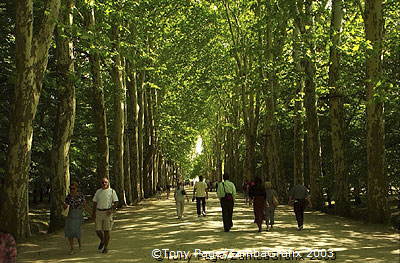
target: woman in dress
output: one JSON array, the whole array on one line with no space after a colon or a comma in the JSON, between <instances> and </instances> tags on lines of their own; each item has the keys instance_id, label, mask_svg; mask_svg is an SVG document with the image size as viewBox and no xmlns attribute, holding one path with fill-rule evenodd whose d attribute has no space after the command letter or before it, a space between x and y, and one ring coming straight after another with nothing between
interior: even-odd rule
<instances>
[{"instance_id":1,"label":"woman in dress","mask_svg":"<svg viewBox=\"0 0 400 263\"><path fill-rule=\"evenodd\" d=\"M277 194L275 190L273 189L272 188L272 183L268 181L266 183L265 181L266 201L265 214L267 229L267 231L272 230L274 223L274 215L276 206L275 206L273 201L273 197L277 198Z\"/></svg>"},{"instance_id":2,"label":"woman in dress","mask_svg":"<svg viewBox=\"0 0 400 263\"><path fill-rule=\"evenodd\" d=\"M255 220L253 221L257 224L258 228L258 232L262 232L262 224L265 217L264 212L265 214L266 199L266 195L265 188L260 178L258 176L255 180L255 184L250 189L249 195L253 200L253 205Z\"/></svg>"},{"instance_id":3,"label":"woman in dress","mask_svg":"<svg viewBox=\"0 0 400 263\"><path fill-rule=\"evenodd\" d=\"M87 205L84 195L78 191L78 185L76 182L72 182L70 186L70 192L67 196L64 203L64 210L69 206L69 211L68 215L65 220L65 227L64 229L65 233L65 237L68 238L69 243L70 247L70 254L73 254L74 250L74 244L73 239L76 238L79 246L79 251L81 248L81 224L83 220L83 209L85 209L88 213L90 210Z\"/></svg>"}]
</instances>

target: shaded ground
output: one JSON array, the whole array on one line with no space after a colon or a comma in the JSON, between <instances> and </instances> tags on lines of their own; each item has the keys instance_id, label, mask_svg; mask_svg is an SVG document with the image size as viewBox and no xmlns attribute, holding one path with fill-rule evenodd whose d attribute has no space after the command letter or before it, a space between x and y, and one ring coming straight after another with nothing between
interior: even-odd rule
<instances>
[{"instance_id":1,"label":"shaded ground","mask_svg":"<svg viewBox=\"0 0 400 263\"><path fill-rule=\"evenodd\" d=\"M176 218L174 199L152 200L143 201L139 206L125 208L117 213L113 230L108 254L102 254L97 251L98 240L95 235L93 222L85 224L82 229L83 243L83 250L72 255L68 255L67 244L62 232L50 235L43 235L34 237L28 242L18 245L18 262L94 262L98 263L107 262L157 262L151 254L154 249L168 249L172 251L169 260L164 257L164 261L174 262L173 251L189 251L193 254L189 262L220 262L225 260L213 258L201 259L196 258L193 252L197 249L206 252L220 253L222 257L229 253L229 257L234 256L234 251L243 253L248 252L265 251L260 256L264 258L269 250L271 257L269 261L276 257L272 252L287 252L295 250L307 253L311 250L316 250L316 254L326 252L327 259L331 255L330 250L336 254L336 262L399 262L400 248L399 233L393 232L380 225L369 225L359 222L317 212L306 212L305 219L305 230L300 232L296 231L296 222L291 208L287 206L280 206L276 213L276 224L273 232L256 233L257 226L253 223L253 216L252 209L244 205L243 200L239 198L236 203L234 213L234 226L231 232L227 233L222 231L221 210L215 193L211 193L207 206L208 210L207 217L197 218L195 203L187 203L185 207L185 217L182 221ZM266 260L239 260L239 254L236 254L236 262L268 261ZM281 260L287 262L292 260Z\"/></svg>"}]
</instances>

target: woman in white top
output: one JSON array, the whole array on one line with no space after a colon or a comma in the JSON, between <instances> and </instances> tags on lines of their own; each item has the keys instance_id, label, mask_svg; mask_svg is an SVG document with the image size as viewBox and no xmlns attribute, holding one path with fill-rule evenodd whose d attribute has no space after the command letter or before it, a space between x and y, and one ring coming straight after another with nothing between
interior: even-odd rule
<instances>
[{"instance_id":1,"label":"woman in white top","mask_svg":"<svg viewBox=\"0 0 400 263\"><path fill-rule=\"evenodd\" d=\"M177 214L178 219L182 219L184 210L184 200L186 196L187 202L189 202L189 199L187 195L183 185L182 182L179 182L177 187L174 193L174 197L176 202L176 206Z\"/></svg>"}]
</instances>

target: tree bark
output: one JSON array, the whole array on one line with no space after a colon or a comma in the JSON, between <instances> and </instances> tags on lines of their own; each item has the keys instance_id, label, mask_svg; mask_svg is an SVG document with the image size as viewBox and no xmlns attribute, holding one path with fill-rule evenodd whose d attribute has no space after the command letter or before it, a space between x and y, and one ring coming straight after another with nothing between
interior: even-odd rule
<instances>
[{"instance_id":1,"label":"tree bark","mask_svg":"<svg viewBox=\"0 0 400 263\"><path fill-rule=\"evenodd\" d=\"M133 200L134 203L139 202L140 198L139 194L141 190L140 180L139 165L138 140L138 130L137 93L137 87L136 74L131 67L130 62L127 66L128 78L127 86L128 96L127 102L128 112L129 145L130 151L130 165L131 177Z\"/></svg>"},{"instance_id":2,"label":"tree bark","mask_svg":"<svg viewBox=\"0 0 400 263\"><path fill-rule=\"evenodd\" d=\"M144 110L143 94L145 79L145 72L143 71L139 73L139 83L137 92L138 106L139 107L138 114L138 142L139 164L139 169L140 187L141 187L139 195L141 200L142 199L144 198L144 181L143 158L144 153L143 140L143 136Z\"/></svg>"},{"instance_id":3,"label":"tree bark","mask_svg":"<svg viewBox=\"0 0 400 263\"><path fill-rule=\"evenodd\" d=\"M105 107L103 86L101 76L100 54L94 49L89 50L89 63L91 68L92 80L91 90L94 121L97 139L97 149L96 153L97 159L97 176L99 181L103 178L109 178L109 145L107 125L107 120ZM92 33L95 29L95 17L94 8L90 8L87 12L85 19L86 19L87 30Z\"/></svg>"},{"instance_id":4,"label":"tree bark","mask_svg":"<svg viewBox=\"0 0 400 263\"><path fill-rule=\"evenodd\" d=\"M143 89L143 113L144 117L143 134L143 178L144 197L147 198L151 196L152 172L150 168L152 154L151 153L151 134L150 119L149 115L151 99L150 98L150 93L148 89Z\"/></svg>"},{"instance_id":5,"label":"tree bark","mask_svg":"<svg viewBox=\"0 0 400 263\"><path fill-rule=\"evenodd\" d=\"M317 112L317 103L315 77L316 69L314 61L315 53L314 33L313 32L314 18L312 9L313 7L313 0L297 0L297 5L293 7L295 12L295 22L297 27L301 34L302 42L304 42L307 49L302 56L301 65L304 70L305 76L305 94L304 101L306 116L305 125L306 123L307 137L307 146L309 167L309 172L312 204L315 209L321 210L324 205L322 195L320 183L320 179L322 175L321 164L321 151L319 131L319 122Z\"/></svg>"},{"instance_id":6,"label":"tree bark","mask_svg":"<svg viewBox=\"0 0 400 263\"><path fill-rule=\"evenodd\" d=\"M73 18L74 0L68 0L63 3L64 4L60 18L61 23L56 30L56 48L58 81L59 85L58 96L58 106L52 150L52 157L51 190L52 196L50 210L50 219L49 232L53 232L63 227L65 221L61 213L63 209L61 205L64 201L67 194L70 182L69 165L69 152L74 125L75 117L76 101L75 97L74 62L73 43L71 37L67 31L73 24Z\"/></svg>"},{"instance_id":7,"label":"tree bark","mask_svg":"<svg viewBox=\"0 0 400 263\"><path fill-rule=\"evenodd\" d=\"M118 26L115 26L113 34L114 39L116 43L115 46L116 53L114 59L114 85L115 83L114 102L115 117L114 124L114 150L115 154L114 161L114 169L115 183L114 187L117 193L119 200L119 205L126 205L126 200L124 182L124 139L123 141L124 133L124 108L126 92L125 90L123 78L123 68L121 56L119 52L120 38L119 33Z\"/></svg>"},{"instance_id":8,"label":"tree bark","mask_svg":"<svg viewBox=\"0 0 400 263\"><path fill-rule=\"evenodd\" d=\"M383 115L384 109L384 105L380 97L383 96L381 88L382 74L382 63L381 59L384 21L382 6L382 0L365 0L365 29L366 39L371 42L372 49L367 50L366 59L366 71L367 79L366 83L367 95L367 147L368 169L368 212L370 221L376 223L386 223L389 217L388 198L388 183L387 175L384 170L385 163L384 130L384 120Z\"/></svg>"},{"instance_id":9,"label":"tree bark","mask_svg":"<svg viewBox=\"0 0 400 263\"><path fill-rule=\"evenodd\" d=\"M344 111L342 99L343 94L342 89L338 84L338 80L340 79L340 59L339 48L341 36L343 13L343 0L332 0L331 29L331 39L332 45L330 49L329 85L330 89L330 109L331 131L331 139L333 155L333 161L336 192L335 205L336 213L343 216L348 216L350 207L348 196L349 198L349 193L347 175L345 171L344 140L344 126L343 113Z\"/></svg>"},{"instance_id":10,"label":"tree bark","mask_svg":"<svg viewBox=\"0 0 400 263\"><path fill-rule=\"evenodd\" d=\"M28 200L28 188L29 170L33 132L32 122L34 120L38 104L45 70L47 66L48 57L48 53L54 28L57 21L61 0L51 0L47 1L43 14L43 18L41 22L38 26L38 33L33 36L33 0L16 0L16 20L15 33L16 55L16 82L14 100L12 105L9 132L9 143L7 155L7 175L4 181L6 186L3 189L0 207L0 228L5 229L17 237L26 237L30 235L29 219L28 212L29 207Z\"/></svg>"},{"instance_id":11,"label":"tree bark","mask_svg":"<svg viewBox=\"0 0 400 263\"><path fill-rule=\"evenodd\" d=\"M132 204L133 202L132 187L131 179L130 160L130 147L129 134L128 113L127 98L126 94L127 86L126 59L124 59L123 62L123 68L125 68L125 71L123 71L123 83L125 92L124 109L124 164L123 162L124 170L124 187L126 195L126 200L127 204Z\"/></svg>"},{"instance_id":12,"label":"tree bark","mask_svg":"<svg viewBox=\"0 0 400 263\"><path fill-rule=\"evenodd\" d=\"M294 177L294 184L304 184L304 108L303 104L304 82L300 74L304 71L301 66L297 40L298 40L298 32L297 28L294 28L293 33L294 42L293 45L293 55L297 76L296 82L296 86L294 114L294 153L293 163Z\"/></svg>"}]
</instances>

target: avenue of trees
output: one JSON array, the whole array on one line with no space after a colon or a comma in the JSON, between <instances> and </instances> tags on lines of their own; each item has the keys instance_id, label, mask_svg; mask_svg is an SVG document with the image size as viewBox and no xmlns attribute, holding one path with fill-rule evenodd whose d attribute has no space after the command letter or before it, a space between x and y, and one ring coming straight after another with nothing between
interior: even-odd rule
<instances>
[{"instance_id":1,"label":"avenue of trees","mask_svg":"<svg viewBox=\"0 0 400 263\"><path fill-rule=\"evenodd\" d=\"M398 198L400 190L400 27L400 2L393 0L217 0L145 0L141 1L79 0L0 0L0 200L0 227L22 238L30 235L29 207L35 192L50 190L50 233L63 227L61 207L71 181L78 181L84 194L93 194L101 177L108 177L123 206L153 196L157 187L202 174L210 181L219 181L223 172L228 172L239 190L243 182L258 176L273 183L282 200L287 200L288 189L295 183L303 183L310 188L313 208L325 211L327 202L339 216L354 216L356 210L374 223L386 223L390 220L394 197ZM194 146L199 137L203 140L203 153L195 153Z\"/></svg>"}]
</instances>

